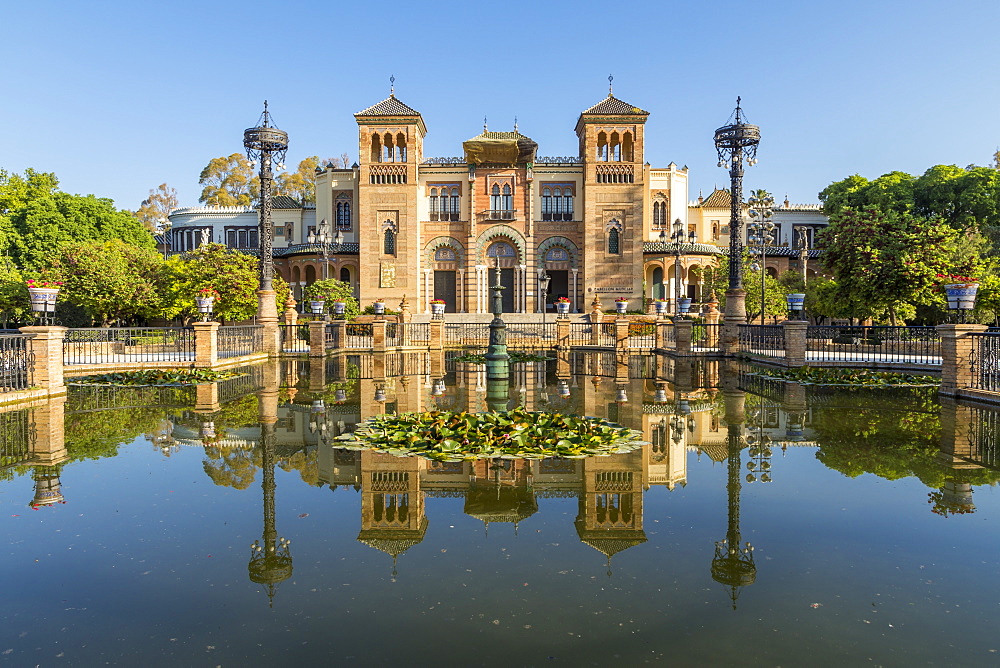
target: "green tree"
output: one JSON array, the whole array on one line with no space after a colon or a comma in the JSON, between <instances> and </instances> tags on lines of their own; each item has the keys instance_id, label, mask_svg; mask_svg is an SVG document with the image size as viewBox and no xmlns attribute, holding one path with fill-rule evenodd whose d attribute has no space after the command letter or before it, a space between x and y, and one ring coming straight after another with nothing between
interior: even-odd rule
<instances>
[{"instance_id":1,"label":"green tree","mask_svg":"<svg viewBox=\"0 0 1000 668\"><path fill-rule=\"evenodd\" d=\"M311 156L301 161L296 171L280 174L276 180L276 193L289 196L301 203L315 203L316 199L315 192L315 171L319 163L319 156Z\"/></svg>"},{"instance_id":2,"label":"green tree","mask_svg":"<svg viewBox=\"0 0 1000 668\"><path fill-rule=\"evenodd\" d=\"M863 204L863 193L869 182L866 178L856 174L837 182L832 183L819 193L819 198L823 204L823 210L829 216L835 215L847 208L855 208Z\"/></svg>"},{"instance_id":3,"label":"green tree","mask_svg":"<svg viewBox=\"0 0 1000 668\"><path fill-rule=\"evenodd\" d=\"M331 301L345 301L345 318L350 319L360 314L360 308L358 302L353 296L353 290L350 283L334 279L328 279L315 282L304 289L304 297L308 300L325 300L327 310L332 310Z\"/></svg>"},{"instance_id":4,"label":"green tree","mask_svg":"<svg viewBox=\"0 0 1000 668\"><path fill-rule=\"evenodd\" d=\"M154 233L166 231L169 227L168 214L178 206L177 190L163 183L155 189L151 189L148 196L141 204L139 209L135 213L135 217L142 223L145 228Z\"/></svg>"},{"instance_id":5,"label":"green tree","mask_svg":"<svg viewBox=\"0 0 1000 668\"><path fill-rule=\"evenodd\" d=\"M259 194L259 178L255 176L248 160L241 153L234 153L227 157L225 156L212 159L200 174L199 183L203 188L199 201L211 206L250 206Z\"/></svg>"},{"instance_id":6,"label":"green tree","mask_svg":"<svg viewBox=\"0 0 1000 668\"><path fill-rule=\"evenodd\" d=\"M964 256L959 252L961 235L941 220L930 220L907 213L885 212L872 208L861 211L847 210L830 218L830 226L820 234L820 240L825 249L823 260L825 268L832 274L843 297L856 307L856 317L886 317L894 326L903 315L900 308L940 302L942 297L935 290L940 283L938 276L944 274L973 276L984 271L982 259L977 256Z\"/></svg>"},{"instance_id":7,"label":"green tree","mask_svg":"<svg viewBox=\"0 0 1000 668\"><path fill-rule=\"evenodd\" d=\"M162 312L167 283L163 260L155 250L135 246L116 239L104 242L89 242L64 246L50 257L50 265L43 273L45 277L62 280L64 284L59 299L82 307L102 326L155 317Z\"/></svg>"},{"instance_id":8,"label":"green tree","mask_svg":"<svg viewBox=\"0 0 1000 668\"><path fill-rule=\"evenodd\" d=\"M259 286L257 259L252 256L230 249L221 244L209 243L185 254L171 257L167 261L169 280L167 305L164 311L165 317L186 319L198 316L194 298L197 291L203 288L213 288L221 294L214 306L214 316L227 321L243 321L255 316L258 306L257 290ZM280 312L289 293L287 284L278 276L274 276L277 306Z\"/></svg>"},{"instance_id":9,"label":"green tree","mask_svg":"<svg viewBox=\"0 0 1000 668\"><path fill-rule=\"evenodd\" d=\"M10 322L25 322L30 312L30 308L26 284L24 278L11 259L3 256L0 260L0 316L4 330Z\"/></svg>"}]
</instances>

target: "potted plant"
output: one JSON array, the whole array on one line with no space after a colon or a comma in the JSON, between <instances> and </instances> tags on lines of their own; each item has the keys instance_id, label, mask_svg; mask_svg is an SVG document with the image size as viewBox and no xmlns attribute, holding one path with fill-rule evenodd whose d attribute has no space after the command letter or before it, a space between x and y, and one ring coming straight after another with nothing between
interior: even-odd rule
<instances>
[{"instance_id":1,"label":"potted plant","mask_svg":"<svg viewBox=\"0 0 1000 668\"><path fill-rule=\"evenodd\" d=\"M346 308L346 302L341 300L333 300L333 313L336 315L344 315Z\"/></svg>"},{"instance_id":2,"label":"potted plant","mask_svg":"<svg viewBox=\"0 0 1000 668\"><path fill-rule=\"evenodd\" d=\"M430 303L432 314L436 316L440 316L443 315L446 303L445 300L439 299L431 299Z\"/></svg>"},{"instance_id":3,"label":"potted plant","mask_svg":"<svg viewBox=\"0 0 1000 668\"><path fill-rule=\"evenodd\" d=\"M660 299L656 299L654 302L655 311L657 315L661 316L667 314L668 303L666 300Z\"/></svg>"},{"instance_id":4,"label":"potted plant","mask_svg":"<svg viewBox=\"0 0 1000 668\"><path fill-rule=\"evenodd\" d=\"M558 314L568 314L571 303L570 299L566 297L559 297L554 301Z\"/></svg>"},{"instance_id":5,"label":"potted plant","mask_svg":"<svg viewBox=\"0 0 1000 668\"><path fill-rule=\"evenodd\" d=\"M945 282L943 287L946 295L948 310L960 310L965 311L974 309L979 284L976 278L954 275L937 274L937 278Z\"/></svg>"},{"instance_id":6,"label":"potted plant","mask_svg":"<svg viewBox=\"0 0 1000 668\"><path fill-rule=\"evenodd\" d=\"M209 316L214 310L214 301L219 297L219 293L211 285L198 290L195 295L195 300L198 312L202 314L203 320L207 320Z\"/></svg>"},{"instance_id":7,"label":"potted plant","mask_svg":"<svg viewBox=\"0 0 1000 668\"><path fill-rule=\"evenodd\" d=\"M323 314L325 306L325 300L321 299L314 299L309 301L310 310L313 314L318 315Z\"/></svg>"},{"instance_id":8,"label":"potted plant","mask_svg":"<svg viewBox=\"0 0 1000 668\"><path fill-rule=\"evenodd\" d=\"M28 279L26 283L29 293L31 308L32 311L38 313L50 313L54 312L57 297L59 290L63 283L59 281L51 281L40 279Z\"/></svg>"},{"instance_id":9,"label":"potted plant","mask_svg":"<svg viewBox=\"0 0 1000 668\"><path fill-rule=\"evenodd\" d=\"M679 313L683 315L687 314L690 310L692 299L687 297L683 297L678 300L678 309Z\"/></svg>"},{"instance_id":10,"label":"potted plant","mask_svg":"<svg viewBox=\"0 0 1000 668\"><path fill-rule=\"evenodd\" d=\"M616 310L617 314L626 314L629 302L629 298L620 297L615 300Z\"/></svg>"},{"instance_id":11,"label":"potted plant","mask_svg":"<svg viewBox=\"0 0 1000 668\"><path fill-rule=\"evenodd\" d=\"M373 302L373 309L375 315L385 315L385 304L383 299L378 299Z\"/></svg>"}]
</instances>

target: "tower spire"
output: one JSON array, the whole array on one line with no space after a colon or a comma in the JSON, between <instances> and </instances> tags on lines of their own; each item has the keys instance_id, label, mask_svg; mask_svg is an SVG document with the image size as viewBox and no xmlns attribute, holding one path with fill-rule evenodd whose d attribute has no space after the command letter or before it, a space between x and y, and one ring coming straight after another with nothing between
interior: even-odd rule
<instances>
[{"instance_id":1,"label":"tower spire","mask_svg":"<svg viewBox=\"0 0 1000 668\"><path fill-rule=\"evenodd\" d=\"M613 75L609 74L608 78L609 84L609 97L612 96L613 92Z\"/></svg>"},{"instance_id":2,"label":"tower spire","mask_svg":"<svg viewBox=\"0 0 1000 668\"><path fill-rule=\"evenodd\" d=\"M395 79L394 75L390 75L390 96L394 98L394 83Z\"/></svg>"}]
</instances>

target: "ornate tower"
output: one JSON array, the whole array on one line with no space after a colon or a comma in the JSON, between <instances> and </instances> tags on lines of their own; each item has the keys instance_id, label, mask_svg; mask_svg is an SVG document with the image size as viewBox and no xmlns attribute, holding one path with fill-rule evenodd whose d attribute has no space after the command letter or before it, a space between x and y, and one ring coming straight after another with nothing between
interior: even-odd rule
<instances>
[{"instance_id":1,"label":"ornate tower","mask_svg":"<svg viewBox=\"0 0 1000 668\"><path fill-rule=\"evenodd\" d=\"M392 92L388 98L355 114L359 132L358 206L357 212L359 256L365 258L360 267L359 284L362 304L378 298L397 301L403 294L416 295L419 272L420 233L418 216L418 166L422 159L422 145L426 130L421 114L399 100Z\"/></svg>"},{"instance_id":2,"label":"ornate tower","mask_svg":"<svg viewBox=\"0 0 1000 668\"><path fill-rule=\"evenodd\" d=\"M629 307L637 310L642 307L643 223L643 205L647 179L644 154L644 125L649 113L615 97L610 91L608 97L581 113L576 128L585 173L584 224L584 266L587 273L583 278L585 288L606 296L626 296L635 301Z\"/></svg>"}]
</instances>

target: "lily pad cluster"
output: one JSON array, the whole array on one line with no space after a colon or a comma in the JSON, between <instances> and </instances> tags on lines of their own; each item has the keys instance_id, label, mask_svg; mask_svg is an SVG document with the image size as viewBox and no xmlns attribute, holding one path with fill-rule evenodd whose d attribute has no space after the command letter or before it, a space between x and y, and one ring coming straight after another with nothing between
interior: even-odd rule
<instances>
[{"instance_id":1,"label":"lily pad cluster","mask_svg":"<svg viewBox=\"0 0 1000 668\"><path fill-rule=\"evenodd\" d=\"M240 372L228 371L215 371L207 369L173 370L147 369L134 371L120 372L76 378L72 380L72 384L99 385L145 386L163 386L186 385L223 380L239 376Z\"/></svg>"},{"instance_id":2,"label":"lily pad cluster","mask_svg":"<svg viewBox=\"0 0 1000 668\"><path fill-rule=\"evenodd\" d=\"M442 411L375 416L362 423L354 433L341 436L342 447L354 450L374 450L398 456L418 456L433 460L452 462L485 458L540 459L552 457L579 458L626 453L645 445L641 433L600 418L571 416L555 413L530 412L520 407L508 412L476 413Z\"/></svg>"},{"instance_id":3,"label":"lily pad cluster","mask_svg":"<svg viewBox=\"0 0 1000 668\"><path fill-rule=\"evenodd\" d=\"M542 355L517 351L508 351L509 363L534 362L542 362L551 360L552 358ZM455 362L467 362L479 364L486 364L485 354L472 353L468 353L454 358Z\"/></svg>"},{"instance_id":4,"label":"lily pad cluster","mask_svg":"<svg viewBox=\"0 0 1000 668\"><path fill-rule=\"evenodd\" d=\"M808 385L850 386L855 387L918 386L938 386L941 380L933 376L881 371L853 368L824 368L804 366L792 369L769 369L759 373L762 377L781 380L793 381Z\"/></svg>"}]
</instances>

